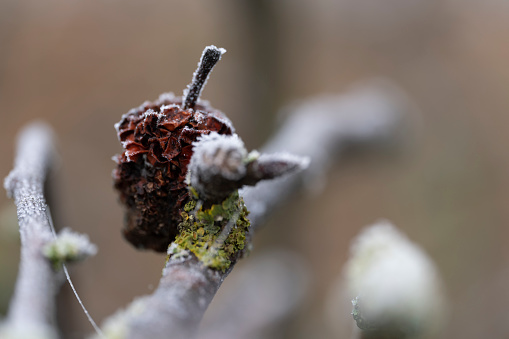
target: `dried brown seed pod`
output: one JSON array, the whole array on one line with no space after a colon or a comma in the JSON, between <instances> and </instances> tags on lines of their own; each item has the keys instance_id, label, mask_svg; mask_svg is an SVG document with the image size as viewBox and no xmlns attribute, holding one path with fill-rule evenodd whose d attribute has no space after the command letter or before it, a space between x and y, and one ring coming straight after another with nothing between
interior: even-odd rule
<instances>
[{"instance_id":1,"label":"dried brown seed pod","mask_svg":"<svg viewBox=\"0 0 509 339\"><path fill-rule=\"evenodd\" d=\"M185 181L188 166L193 151L192 144L201 135L213 132L230 135L235 131L231 123L223 113L198 100L201 90L207 79L209 73L225 51L209 45L204 51L197 70L194 74L192 83L188 87L184 97L176 97L172 94L163 94L155 102L147 102L123 115L121 121L115 125L119 139L124 149L123 153L116 157L117 167L113 172L114 185L120 194L120 200L126 207L126 219L123 231L125 238L138 248L146 248L165 253L168 246L177 234L177 226L180 221L180 212L190 198Z\"/></svg>"}]
</instances>

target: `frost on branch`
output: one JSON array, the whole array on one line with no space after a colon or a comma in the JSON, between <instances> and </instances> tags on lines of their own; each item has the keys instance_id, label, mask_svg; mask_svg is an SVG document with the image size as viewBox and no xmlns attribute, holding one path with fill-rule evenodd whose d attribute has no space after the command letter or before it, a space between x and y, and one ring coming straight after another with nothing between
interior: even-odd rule
<instances>
[{"instance_id":1,"label":"frost on branch","mask_svg":"<svg viewBox=\"0 0 509 339\"><path fill-rule=\"evenodd\" d=\"M1 328L2 337L29 337L56 338L56 331L54 327L54 299L58 285L56 274L51 268L50 264L42 254L42 249L46 243L52 239L51 226L49 220L46 202L44 198L44 183L54 154L52 128L42 123L31 123L19 133L14 168L5 180L4 184L9 196L13 197L17 208L21 245L20 266L14 294L11 300L7 317Z\"/></svg>"},{"instance_id":2,"label":"frost on branch","mask_svg":"<svg viewBox=\"0 0 509 339\"><path fill-rule=\"evenodd\" d=\"M88 236L84 234L80 234L67 228L63 228L54 240L46 244L43 249L44 254L52 263L54 268L56 269L60 268L63 263L74 262L83 260L97 253L97 247L91 243Z\"/></svg>"},{"instance_id":3,"label":"frost on branch","mask_svg":"<svg viewBox=\"0 0 509 339\"><path fill-rule=\"evenodd\" d=\"M377 338L379 333L389 333L395 338L417 338L423 335L433 333L440 328L444 315L444 302L438 273L431 259L416 245L387 221L381 221L363 231L353 242L351 248L351 257L346 266L345 270L348 293L352 299L353 309L352 314L357 323L358 327Z\"/></svg>"},{"instance_id":4,"label":"frost on branch","mask_svg":"<svg viewBox=\"0 0 509 339\"><path fill-rule=\"evenodd\" d=\"M227 136L212 133L201 137L194 143L193 154L189 167L190 185L197 191L199 198L214 202L218 202L223 200L234 191L245 185L254 185L262 180L271 179L305 169L310 161L307 157L294 156L286 153L268 154L259 155L255 150L248 154L242 141L237 135Z\"/></svg>"},{"instance_id":5,"label":"frost on branch","mask_svg":"<svg viewBox=\"0 0 509 339\"><path fill-rule=\"evenodd\" d=\"M40 122L36 122L29 125L22 130L18 137L18 143L17 156L15 160L14 168L4 180L4 186L7 192L8 196L14 198L18 207L17 212L18 219L20 224L24 224L34 219L46 219L46 206L43 194L43 186L51 161L54 156L53 141L53 133L49 126Z\"/></svg>"}]
</instances>

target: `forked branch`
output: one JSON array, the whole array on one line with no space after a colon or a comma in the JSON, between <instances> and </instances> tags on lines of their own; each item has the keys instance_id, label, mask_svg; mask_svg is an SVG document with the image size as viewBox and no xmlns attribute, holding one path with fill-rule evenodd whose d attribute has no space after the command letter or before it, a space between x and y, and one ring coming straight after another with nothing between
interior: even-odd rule
<instances>
[{"instance_id":1,"label":"forked branch","mask_svg":"<svg viewBox=\"0 0 509 339\"><path fill-rule=\"evenodd\" d=\"M311 166L306 170L287 175L270 181L260 182L256 186L244 188L241 194L251 212L250 217L253 229L257 229L270 213L305 181L313 180L325 173L330 164L335 160L346 144L354 143L379 144L391 138L394 134L401 121L401 113L408 109L406 100L391 86L377 83L373 85L359 87L342 96L319 98L304 103L297 107L282 128L263 150L270 153L291 152L311 159ZM223 272L209 268L202 263L193 255L170 256L165 266L159 286L153 294L139 299L107 321L104 328L105 335L119 333L127 338L166 338L169 334L173 338L189 338L194 335L205 311L224 279L234 267L235 262ZM227 171L212 171L217 176L195 177L196 182L207 181L205 191L210 191L210 185L220 187L224 181L242 181L246 174L246 161L225 161L224 154L233 154L227 149L232 145L227 143L224 149L220 147L209 153L221 158L198 159L199 166L216 165ZM204 143L214 141L206 137L200 147L210 150ZM284 161L284 157L276 157L268 160ZM203 157L204 153L197 152L192 158L199 157ZM260 167L265 162L260 156ZM240 172L245 174L236 176Z\"/></svg>"}]
</instances>

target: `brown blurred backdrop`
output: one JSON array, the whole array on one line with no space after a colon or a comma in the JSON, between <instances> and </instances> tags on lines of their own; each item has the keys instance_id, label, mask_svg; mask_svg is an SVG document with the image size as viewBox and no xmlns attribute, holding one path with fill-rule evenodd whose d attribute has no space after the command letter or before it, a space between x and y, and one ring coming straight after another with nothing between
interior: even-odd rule
<instances>
[{"instance_id":1,"label":"brown blurred backdrop","mask_svg":"<svg viewBox=\"0 0 509 339\"><path fill-rule=\"evenodd\" d=\"M121 149L112 126L127 110L168 90L179 94L188 83L204 46L214 44L229 50L215 70L202 96L229 115L249 149L259 147L276 128L276 110L291 101L323 93L339 93L355 82L374 76L387 76L404 89L420 109L422 125L409 145L396 154L352 154L343 158L330 175L325 190L318 195L300 194L278 213L256 239L253 256L267 248L288 248L300 253L309 266L313 281L304 304L285 325L284 336L296 338L320 338L347 337L350 327L342 335L332 331L324 319L325 300L347 257L349 240L364 226L382 217L390 219L431 255L442 273L453 309L444 338L509 338L509 248L507 244L509 217L509 132L509 2L502 0L280 0L118 1L0 0L0 176L6 176L12 165L15 134L28 121L41 118L53 126L59 141L60 165L53 178L55 190L52 210L58 227L69 226L90 236L100 249L97 256L71 269L72 277L91 314L99 321L137 296L151 292L157 283L165 256L135 251L121 236L122 212L111 184L112 156ZM13 202L0 194L0 313L5 313L16 275L19 252ZM61 306L67 316L61 318L67 338L81 338L92 330L65 284ZM337 319L349 319L348 308Z\"/></svg>"}]
</instances>

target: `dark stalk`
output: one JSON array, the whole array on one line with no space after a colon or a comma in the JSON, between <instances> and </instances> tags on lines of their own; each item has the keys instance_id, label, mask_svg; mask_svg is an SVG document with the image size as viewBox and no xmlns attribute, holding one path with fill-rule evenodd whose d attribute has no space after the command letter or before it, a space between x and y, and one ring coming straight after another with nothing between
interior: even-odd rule
<instances>
[{"instance_id":1,"label":"dark stalk","mask_svg":"<svg viewBox=\"0 0 509 339\"><path fill-rule=\"evenodd\" d=\"M203 52L197 69L194 73L192 81L184 92L185 99L184 100L182 109L187 110L185 109L194 108L200 96L201 92L203 88L206 83L210 73L215 65L220 60L222 55L227 51L222 48L218 48L212 45L206 47Z\"/></svg>"}]
</instances>

